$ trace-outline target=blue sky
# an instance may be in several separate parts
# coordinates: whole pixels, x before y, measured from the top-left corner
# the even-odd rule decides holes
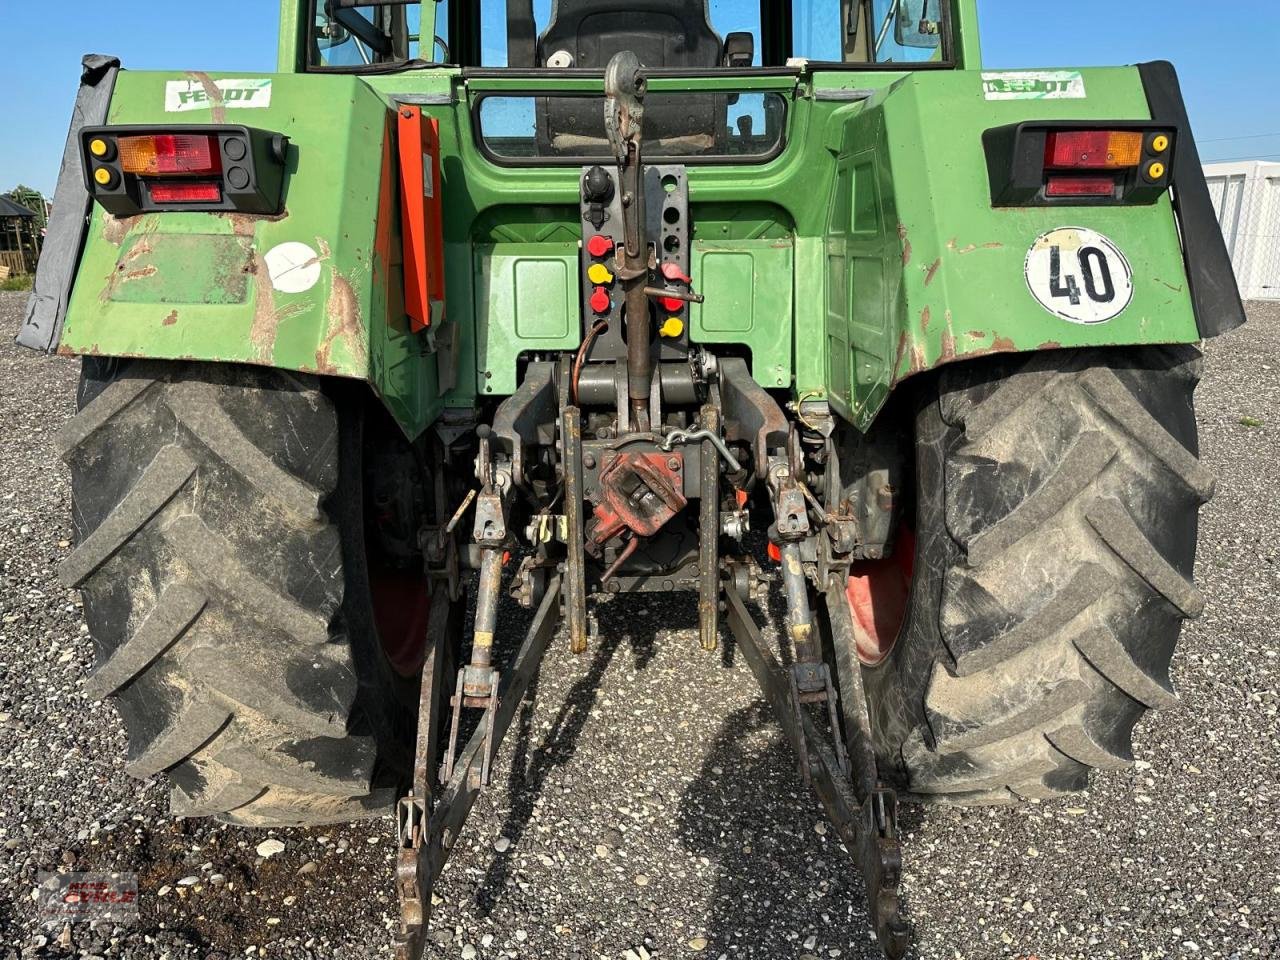
[[[1076,0],[1061,4],[1006,0],[980,0],[985,63],[990,67],[1016,67],[1121,64],[1164,58],[1177,64],[1196,134],[1205,159],[1280,158],[1280,115],[1275,99],[1280,80],[1280,4],[1271,2],[1223,4],[1198,0],[1148,0],[1126,3],[1115,0]],[[22,183],[50,192],[55,181],[82,54],[89,50],[119,55],[127,66],[136,69],[200,68],[239,71],[270,71],[274,66],[277,27],[276,4],[268,0],[221,0],[217,3],[156,3],[151,0],[115,0],[111,3],[62,0],[52,3],[2,0],[5,54],[0,63],[0,191]],[[718,9],[734,0],[714,0]]]

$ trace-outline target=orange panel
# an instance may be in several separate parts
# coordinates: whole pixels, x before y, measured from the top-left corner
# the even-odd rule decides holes
[[[444,298],[443,250],[439,136],[437,120],[423,116],[419,107],[402,104],[398,110],[398,131],[405,288],[405,308],[415,333],[443,320]]]

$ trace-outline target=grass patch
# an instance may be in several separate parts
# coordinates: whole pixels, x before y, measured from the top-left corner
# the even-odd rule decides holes
[[[1250,416],[1243,416],[1239,418],[1239,423],[1244,426],[1249,428],[1264,427],[1264,421]]]
[[[29,274],[24,275],[14,276],[0,281],[0,291],[26,291],[31,289],[33,281],[33,276]]]

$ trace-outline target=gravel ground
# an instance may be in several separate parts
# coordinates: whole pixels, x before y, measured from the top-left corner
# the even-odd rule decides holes
[[[800,788],[790,753],[758,702],[745,663],[728,665],[697,650],[693,601],[627,598],[602,613],[603,646],[576,660],[557,647],[545,665],[535,706],[519,716],[488,794],[481,800],[437,891],[432,952],[437,957],[658,958],[872,958],[859,880],[815,804]],[[1198,578],[1210,601],[1204,618],[1188,627],[1173,666],[1183,705],[1148,718],[1139,728],[1136,767],[1104,776],[1077,800],[996,809],[904,811],[905,895],[921,958],[1280,957],[1280,885],[1272,831],[1280,815],[1277,629],[1280,623],[1280,308],[1255,308],[1250,326],[1209,345],[1207,377],[1199,395],[1203,450],[1220,479],[1216,498],[1203,513]],[[11,344],[23,295],[0,293],[0,512],[5,533],[0,553],[0,957],[383,957],[394,916],[390,822],[274,833],[285,850],[265,860],[255,852],[265,833],[167,817],[162,785],[134,781],[123,773],[124,739],[112,706],[90,703],[78,692],[93,657],[75,596],[59,587],[53,574],[70,541],[67,475],[50,450],[50,435],[71,410],[76,365],[22,351]],[[31,896],[38,870],[128,869],[139,874],[140,920],[128,926],[37,930]]]

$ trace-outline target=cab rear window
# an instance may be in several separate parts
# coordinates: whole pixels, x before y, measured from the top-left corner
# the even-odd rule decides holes
[[[643,153],[646,161],[765,162],[782,150],[788,101],[779,93],[709,91],[693,93],[650,93],[645,100]],[[603,99],[597,95],[482,94],[476,99],[475,114],[478,140],[483,151],[495,162],[512,164],[588,162],[612,157],[604,125]]]

